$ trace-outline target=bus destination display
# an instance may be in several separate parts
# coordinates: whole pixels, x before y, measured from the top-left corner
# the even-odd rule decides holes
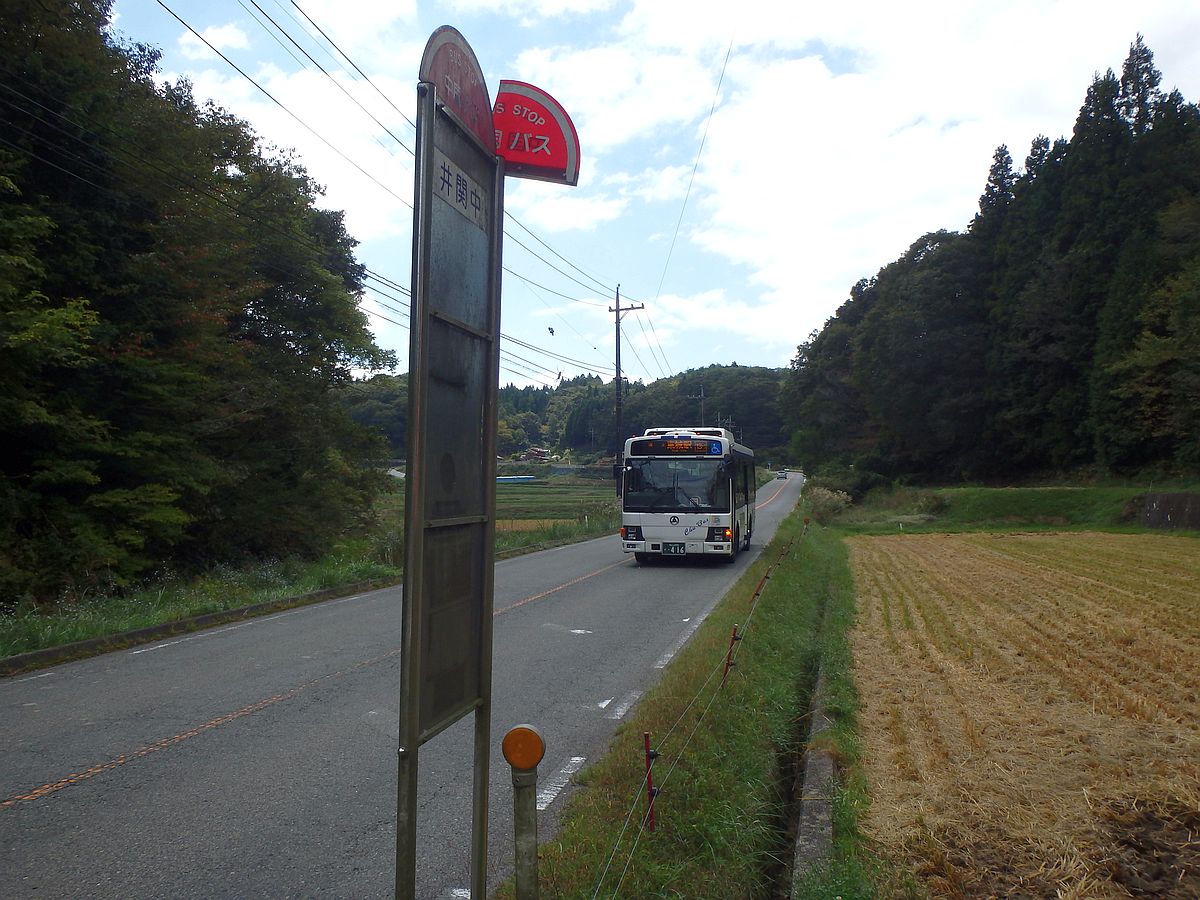
[[[632,441],[630,447],[630,456],[665,456],[676,455],[699,456],[723,456],[722,442],[705,439],[687,438],[653,438]]]

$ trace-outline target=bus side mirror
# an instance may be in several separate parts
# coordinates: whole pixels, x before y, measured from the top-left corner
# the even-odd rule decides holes
[[[613,479],[620,479],[623,468],[623,465],[619,463],[614,463],[612,466],[612,475]]]

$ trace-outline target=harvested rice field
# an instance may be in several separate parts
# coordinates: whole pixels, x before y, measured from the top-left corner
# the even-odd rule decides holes
[[[550,519],[513,519],[497,518],[495,527],[498,532],[528,532],[550,527],[562,520]]]
[[[1084,533],[885,536],[848,538],[859,612],[851,637],[855,675],[862,700],[860,726],[871,805],[861,821],[872,843],[934,897],[1200,897],[1200,541],[1173,536]]]

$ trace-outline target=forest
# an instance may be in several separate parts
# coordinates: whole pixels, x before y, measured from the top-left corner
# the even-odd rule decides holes
[[[853,489],[895,479],[940,481],[1060,477],[1064,474],[1194,476],[1200,461],[1200,114],[1177,90],[1165,91],[1151,51],[1138,35],[1120,72],[1099,73],[1088,88],[1070,139],[1036,136],[1019,171],[1005,145],[996,150],[976,215],[964,232],[939,231],[919,237],[901,257],[855,285],[837,313],[800,345],[785,382],[782,403],[792,454],[812,468],[839,473]]]
[[[263,151],[257,134],[222,110],[195,102],[187,83],[155,87],[157,51],[142,45],[124,45],[105,33],[109,0],[7,0],[0,35],[0,436],[4,448],[0,492],[0,610],[23,597],[52,597],[69,587],[81,592],[119,587],[132,579],[251,558],[323,553],[337,535],[366,515],[386,476],[363,463],[386,454],[384,440],[353,422],[335,393],[356,368],[377,369],[395,362],[376,346],[357,302],[363,276],[339,213],[318,209],[318,189],[295,159]]]
[[[158,51],[106,30],[112,0],[8,0],[0,33],[0,442],[0,614],[25,599],[52,600],[247,561],[320,556],[341,536],[368,525],[389,482],[384,462],[405,455],[408,380],[375,342],[359,304],[365,275],[340,213],[320,208],[321,192],[300,163],[221,108],[195,100],[189,83],[156,84]],[[1035,138],[1019,170],[1003,145],[995,153],[975,218],[964,231],[924,234],[897,260],[855,285],[835,315],[801,344],[789,368],[713,364],[646,384],[626,383],[619,435],[612,383],[585,374],[548,387],[505,386],[500,392],[499,453],[508,457],[535,446],[586,461],[612,455],[620,439],[652,425],[724,424],[762,455],[854,482],[1011,480],[1096,474],[1196,474],[1200,460],[1200,112],[1176,91],[1165,91],[1150,50],[1138,36],[1120,73],[1096,75],[1069,139]]]
[[[649,426],[721,425],[730,428],[741,441],[761,452],[775,450],[778,455],[786,441],[778,395],[787,370],[740,365],[735,362],[728,366],[711,365],[645,384],[638,380],[623,384],[622,436],[640,434]],[[613,455],[616,450],[615,385],[591,374],[560,381],[554,388],[507,385],[499,390],[498,454],[508,457],[534,446],[568,454],[580,462]],[[353,419],[387,437],[394,458],[403,458],[406,446],[407,375],[379,374],[346,387],[341,394]]]

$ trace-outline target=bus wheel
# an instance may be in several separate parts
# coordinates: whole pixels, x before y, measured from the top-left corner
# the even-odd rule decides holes
[[[636,562],[640,565],[647,565],[649,562],[649,554],[642,552],[635,552],[634,555]]]

